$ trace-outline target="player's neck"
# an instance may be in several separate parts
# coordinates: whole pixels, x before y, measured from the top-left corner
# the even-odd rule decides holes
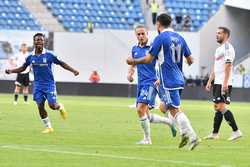
[[[140,47],[145,47],[148,41],[147,39],[147,41],[140,43],[139,44]]]
[[[220,46],[226,43],[228,40],[223,41],[221,44],[220,42]]]
[[[40,49],[40,48],[36,49],[35,50],[35,55],[41,55],[43,51],[43,48]]]
[[[161,33],[167,31],[173,32],[174,31],[173,28],[169,27],[165,28],[162,28],[160,31]]]

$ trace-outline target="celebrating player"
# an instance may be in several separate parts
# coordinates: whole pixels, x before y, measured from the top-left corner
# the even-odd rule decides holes
[[[44,46],[45,42],[45,36],[41,33],[36,33],[33,37],[34,50],[32,54],[28,56],[25,63],[20,67],[13,69],[6,69],[7,74],[24,72],[28,65],[32,67],[34,74],[33,97],[34,101],[36,101],[41,119],[45,126],[45,130],[41,133],[49,133],[54,132],[50,122],[47,111],[45,109],[45,102],[47,98],[47,100],[50,108],[54,110],[59,110],[61,115],[63,119],[66,119],[67,113],[64,108],[63,104],[57,103],[56,94],[56,87],[52,70],[53,63],[59,65],[65,69],[71,72],[76,76],[80,73],[68,65],[64,62],[60,60],[54,55],[46,50],[45,50]]]
[[[191,54],[190,50],[187,45],[184,39],[179,34],[172,31],[169,28],[171,25],[172,20],[170,16],[166,14],[162,14],[157,17],[157,24],[156,24],[159,35],[155,38],[150,50],[148,54],[144,58],[140,59],[133,59],[132,57],[128,57],[127,62],[129,65],[144,64],[148,64],[157,59],[159,63],[160,77],[160,85],[164,91],[163,99],[165,104],[176,121],[176,122],[179,127],[181,137],[181,141],[179,145],[179,149],[183,147],[190,141],[190,145],[189,149],[192,150],[199,144],[198,138],[190,123],[190,122],[186,115],[180,109],[180,97],[179,90],[184,88],[184,78],[182,72],[178,66],[178,62],[180,62],[182,55],[186,56],[190,56]]]
[[[153,123],[163,123],[169,125],[171,129],[172,133],[175,138],[176,134],[176,131],[173,122],[169,119],[156,114],[151,114],[149,113],[149,109],[154,106],[156,94],[157,94],[157,89],[155,83],[157,79],[156,75],[156,71],[155,66],[156,62],[155,60],[148,64],[139,64],[135,67],[137,67],[138,80],[137,93],[137,112],[140,119],[141,125],[142,128],[144,133],[144,138],[136,144],[151,144],[150,127],[150,122]],[[135,59],[140,59],[144,57],[148,51],[150,47],[150,45],[148,39],[148,33],[145,27],[141,25],[140,25],[135,28],[135,34],[137,38],[138,42],[138,44],[132,47],[132,57]],[[128,74],[127,78],[129,82],[133,81],[134,68],[135,68],[134,64],[129,66]]]
[[[212,86],[212,81],[214,81],[213,90],[213,98],[215,114],[214,119],[213,128],[213,132],[203,139],[218,139],[219,135],[218,133],[224,116],[225,119],[233,131],[231,137],[227,139],[231,141],[237,139],[241,137],[242,135],[241,131],[238,128],[232,112],[226,108],[226,104],[230,104],[230,99],[232,88],[232,75],[233,63],[235,56],[235,51],[232,45],[229,43],[230,31],[227,27],[219,27],[217,31],[216,36],[217,41],[220,45],[216,50],[214,58],[215,58],[214,66],[209,79],[206,86],[206,90],[209,92]]]

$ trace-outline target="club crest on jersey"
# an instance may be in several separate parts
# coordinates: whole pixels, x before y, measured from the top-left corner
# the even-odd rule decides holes
[[[43,63],[47,63],[47,59],[45,58],[43,58]]]

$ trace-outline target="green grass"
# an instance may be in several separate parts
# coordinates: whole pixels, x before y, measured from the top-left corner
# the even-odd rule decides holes
[[[43,130],[43,126],[39,118],[37,109],[34,102],[28,105],[22,104],[22,98],[17,106],[12,105],[12,95],[6,95],[0,94],[0,167],[141,167],[159,167],[208,166],[229,167],[250,166],[249,156],[250,158],[250,128],[249,124],[250,114],[250,108],[248,103],[233,103],[230,107],[234,114],[240,128],[244,134],[243,138],[235,142],[230,142],[226,140],[231,135],[231,130],[224,120],[221,129],[220,139],[215,141],[203,141],[194,151],[190,151],[186,148],[182,149],[178,149],[179,137],[173,138],[171,136],[169,128],[164,125],[156,124],[152,125],[152,134],[153,146],[137,146],[134,143],[143,137],[142,136],[136,112],[126,106],[133,104],[134,99],[120,98],[94,97],[81,97],[59,96],[59,100],[64,103],[69,113],[69,120],[63,121],[60,117],[58,112],[47,109],[55,131],[53,134],[41,134],[40,131]],[[194,128],[200,137],[207,135],[211,131],[213,116],[212,103],[205,101],[183,101],[182,107],[190,119]],[[155,110],[153,112],[159,113],[159,111]]]

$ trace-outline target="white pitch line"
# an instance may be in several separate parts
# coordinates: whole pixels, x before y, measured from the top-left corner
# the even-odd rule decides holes
[[[63,154],[67,154],[81,156],[99,157],[102,158],[120,159],[127,160],[133,160],[142,161],[153,162],[166,163],[179,164],[195,166],[210,166],[212,167],[217,165],[213,164],[207,163],[191,162],[183,161],[158,159],[147,158],[128,156],[124,156],[108,154],[89,153],[81,152],[64,151],[58,150],[44,149],[30,148],[26,147],[22,147],[6,145],[5,146],[1,146],[0,148],[4,149],[17,150],[26,151],[41,152],[54,153]]]
[[[162,149],[167,150],[165,149],[169,149],[173,150],[172,149],[176,150],[178,149],[177,146],[170,145],[170,146],[163,145],[151,146],[145,146],[141,145],[143,146],[135,145],[81,145],[81,147],[90,148],[112,148],[117,149],[115,148],[120,149],[136,149],[140,148],[145,149]],[[220,149],[224,149],[228,150],[227,149],[231,150],[234,149],[232,150],[246,149],[246,147],[236,146],[216,146],[212,147],[199,145],[198,148],[198,149],[207,148],[209,147],[209,149],[214,149],[212,150],[216,149],[216,150]]]

